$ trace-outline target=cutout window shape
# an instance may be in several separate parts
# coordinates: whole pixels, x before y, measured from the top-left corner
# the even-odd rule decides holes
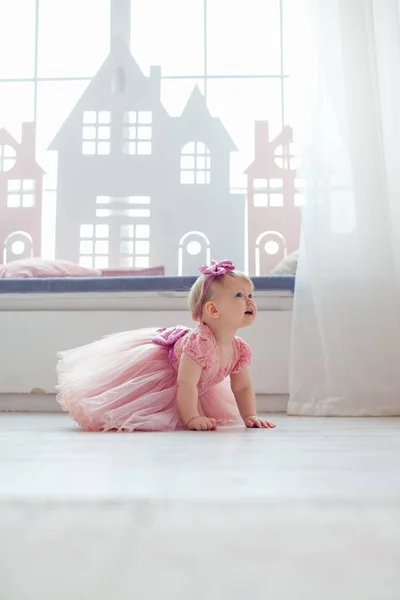
[[[150,265],[150,226],[147,224],[130,224],[128,225],[122,225],[120,229],[120,245],[119,249],[120,255],[120,263],[122,267],[127,267],[148,268]]]
[[[204,143],[200,142],[190,142],[182,148],[181,155],[181,184],[195,185],[198,184],[210,184],[211,178],[211,162],[210,151]]]
[[[35,181],[30,179],[19,180],[21,179],[16,179],[7,181],[7,208],[30,208],[35,206]]]
[[[266,193],[255,193],[254,196],[254,206],[257,207],[268,207],[268,194]]]
[[[287,252],[286,241],[284,237],[281,233],[274,231],[265,231],[256,239],[255,254],[255,274],[256,276],[269,274],[276,265],[287,256]]]
[[[111,111],[84,111],[83,116],[82,145],[82,153],[85,155],[109,155],[111,147],[110,141],[111,137]]]
[[[124,154],[133,155],[151,155],[152,151],[152,125],[153,121],[152,112],[148,111],[127,111],[124,115],[124,122],[123,133],[124,141],[123,150]]]
[[[299,166],[299,162],[298,155],[295,148],[294,144],[290,143],[291,144],[279,145],[274,153],[276,165],[282,169],[289,170],[296,170]]]
[[[23,231],[16,231],[8,236],[4,242],[3,255],[3,263],[7,264],[13,260],[33,257],[32,256],[33,252],[33,241],[31,236],[27,233]]]
[[[98,196],[96,199],[96,217],[104,218],[111,217],[124,217],[128,218],[143,217],[150,217],[150,208],[145,206],[150,205],[150,197],[146,196],[111,197],[109,196]]]
[[[283,207],[284,203],[283,188],[283,183],[282,179],[273,179],[254,179],[253,183],[254,189],[254,195],[253,200],[254,206],[259,208],[274,207]]]
[[[211,255],[210,240],[204,233],[197,231],[190,231],[183,236],[179,241],[178,260],[178,276],[190,275],[196,272],[198,268],[198,264],[209,264],[211,260]]]
[[[12,169],[16,163],[16,153],[15,149],[8,145],[0,145],[0,171],[8,171]]]
[[[91,224],[82,224],[80,228],[80,253],[79,264],[84,267],[101,269],[109,267],[109,224],[99,224],[95,225]]]

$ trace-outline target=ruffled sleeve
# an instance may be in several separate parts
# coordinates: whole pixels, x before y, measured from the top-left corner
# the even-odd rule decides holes
[[[198,363],[204,369],[209,369],[215,359],[215,339],[210,329],[199,326],[186,335],[183,339],[181,348],[181,352],[186,354]]]
[[[235,344],[237,356],[237,361],[231,373],[238,373],[248,368],[251,362],[251,350],[249,345],[245,341],[238,337],[235,337]]]

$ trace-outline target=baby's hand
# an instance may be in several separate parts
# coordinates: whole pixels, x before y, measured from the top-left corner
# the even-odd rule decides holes
[[[191,430],[195,430],[199,431],[206,430],[216,430],[216,420],[212,418],[202,417],[200,416],[192,418],[187,424],[186,427]]]
[[[245,419],[245,423],[246,427],[251,428],[275,428],[276,426],[272,423],[253,415],[254,416],[250,416]]]

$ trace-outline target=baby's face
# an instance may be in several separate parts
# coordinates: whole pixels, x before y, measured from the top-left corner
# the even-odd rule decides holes
[[[247,326],[252,324],[257,312],[257,308],[253,298],[253,285],[245,279],[227,277],[222,284],[216,288],[212,298],[217,306],[221,321],[224,321],[229,327],[239,328]]]

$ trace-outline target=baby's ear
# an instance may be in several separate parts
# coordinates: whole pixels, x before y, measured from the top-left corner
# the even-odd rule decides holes
[[[220,317],[220,315],[217,307],[215,303],[215,302],[211,301],[206,302],[204,308],[206,312],[210,317],[215,319]]]

